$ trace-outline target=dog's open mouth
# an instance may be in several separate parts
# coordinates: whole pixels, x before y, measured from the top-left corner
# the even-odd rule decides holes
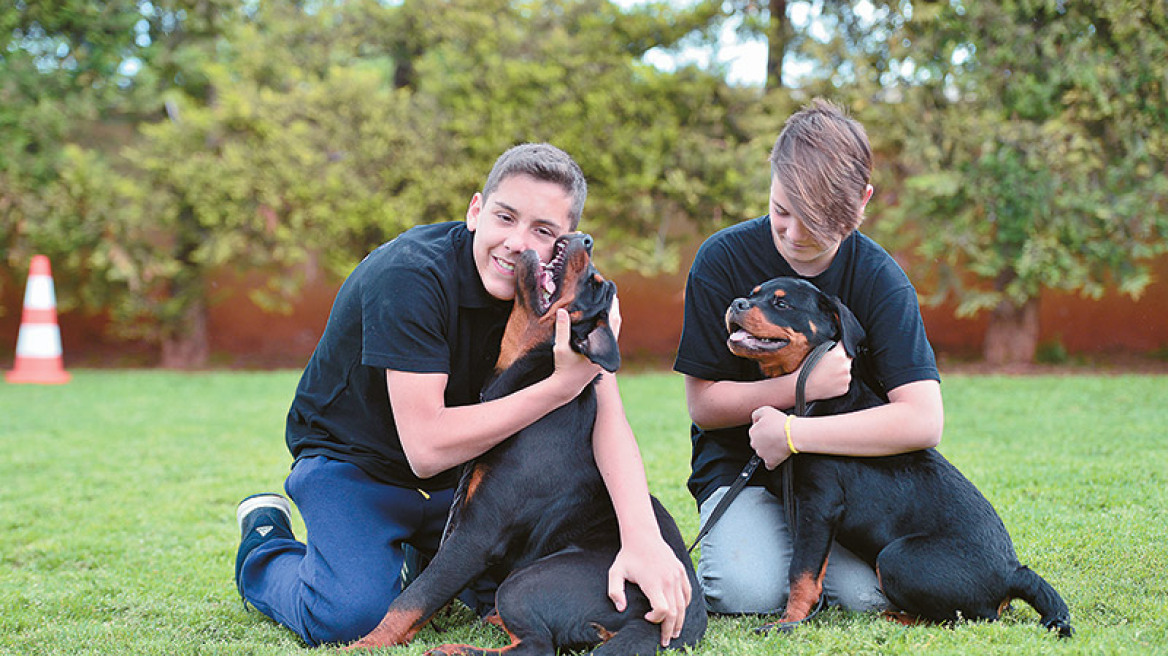
[[[771,338],[754,335],[738,324],[731,322],[727,326],[730,333],[727,343],[732,351],[770,352],[777,351],[789,345],[791,340],[783,338]]]
[[[567,241],[561,239],[556,242],[551,260],[546,263],[541,263],[541,267],[537,275],[539,309],[541,313],[546,312],[554,301],[563,272],[565,261],[565,256]]]

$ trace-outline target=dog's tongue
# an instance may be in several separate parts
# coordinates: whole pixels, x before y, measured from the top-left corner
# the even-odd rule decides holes
[[[553,266],[551,263],[543,265],[540,274],[540,284],[543,290],[549,296],[555,293],[556,285],[554,279]]]
[[[729,337],[729,341],[736,342],[743,342],[748,340],[752,338],[752,335],[745,330],[740,329],[733,332]]]

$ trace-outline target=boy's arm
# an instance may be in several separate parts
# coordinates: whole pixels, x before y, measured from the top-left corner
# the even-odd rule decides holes
[[[889,403],[866,409],[832,416],[792,418],[788,426],[787,415],[771,407],[761,407],[755,412],[750,432],[751,446],[771,470],[790,455],[787,439],[788,427],[792,445],[801,452],[856,456],[879,456],[903,453],[936,446],[940,442],[943,430],[944,414],[940,384],[935,380],[927,379],[907,383],[888,391]]]
[[[626,606],[625,581],[636,583],[650,600],[652,610],[645,616],[647,620],[661,624],[661,642],[663,646],[680,634],[686,610],[692,593],[685,569],[662,537],[650,500],[644,469],[635,437],[625,415],[615,375],[604,373],[597,385],[597,415],[593,433],[594,456],[614,506],[620,530],[621,548],[609,572],[609,595],[618,611],[623,611]]]
[[[750,424],[754,410],[763,406],[790,408],[795,405],[795,386],[799,371],[773,378],[747,382],[731,381],[711,381],[685,375],[685,386],[688,410],[692,421],[705,430],[725,428]],[[851,380],[850,372],[852,360],[841,345],[837,345],[826,354],[808,377],[806,395],[808,401],[832,398],[846,393]]]
[[[499,399],[465,406],[447,407],[445,401],[446,374],[416,373],[386,370],[389,397],[403,450],[415,474],[421,478],[428,478],[477,457],[502,441],[578,395],[603,369],[570,350],[568,344],[570,324],[566,310],[557,313],[555,357],[555,371],[548,378]]]

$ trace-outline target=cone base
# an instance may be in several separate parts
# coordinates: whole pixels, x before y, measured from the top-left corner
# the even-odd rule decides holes
[[[14,369],[5,373],[5,379],[8,383],[21,384],[63,384],[69,382],[71,375],[62,368],[59,361],[55,360],[43,362],[28,358],[17,358]]]

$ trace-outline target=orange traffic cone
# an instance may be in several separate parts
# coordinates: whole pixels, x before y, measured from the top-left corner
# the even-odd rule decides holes
[[[5,373],[5,379],[11,383],[61,384],[70,381],[70,375],[63,369],[61,338],[57,320],[56,301],[49,260],[45,255],[37,255],[32,258],[24,301],[22,320],[19,330],[14,367],[12,371]]]

